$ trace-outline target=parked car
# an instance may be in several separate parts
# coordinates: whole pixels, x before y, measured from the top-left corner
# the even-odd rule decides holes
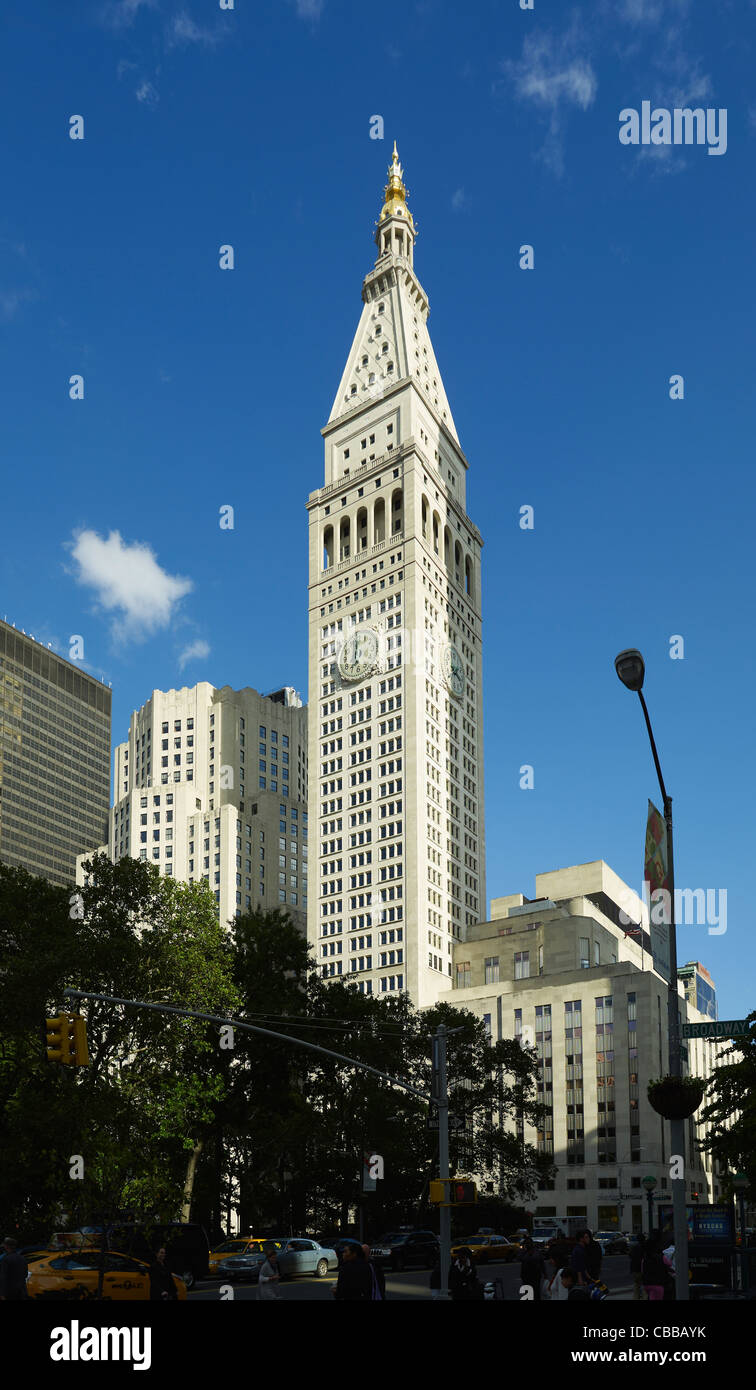
[[[101,1260],[104,1260],[103,1299],[108,1301],[123,1300],[150,1300],[149,1265],[138,1259],[110,1250],[102,1254],[99,1250],[83,1250],[52,1252],[31,1264],[27,1286],[29,1297],[41,1300],[96,1300]],[[178,1299],[186,1300],[187,1288],[183,1280],[173,1275]]]
[[[370,1259],[395,1270],[401,1270],[409,1266],[432,1268],[440,1256],[440,1244],[438,1238],[433,1232],[425,1230],[389,1232],[371,1244]]]
[[[601,1247],[602,1255],[611,1255],[623,1253],[628,1253],[629,1249],[627,1238],[620,1233],[609,1231],[597,1231],[593,1238]]]

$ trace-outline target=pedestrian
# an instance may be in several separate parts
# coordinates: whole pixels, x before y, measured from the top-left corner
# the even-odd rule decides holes
[[[662,1257],[665,1267],[667,1275],[664,1287],[664,1301],[676,1301],[676,1285],[675,1276],[676,1272],[675,1261],[675,1247],[673,1242],[662,1250]]]
[[[367,1244],[363,1244],[362,1249],[371,1274],[371,1300],[376,1301],[384,1301],[386,1298],[386,1287],[385,1274],[382,1267],[370,1260],[370,1246]]]
[[[477,1278],[471,1252],[467,1247],[461,1247],[457,1252],[452,1263],[449,1274],[449,1290],[452,1301],[471,1300],[481,1295],[482,1288]]]
[[[577,1286],[582,1287],[587,1286],[588,1276],[586,1253],[588,1244],[590,1240],[590,1232],[585,1228],[576,1233],[575,1244],[571,1252],[569,1266],[574,1273]]]
[[[598,1242],[593,1239],[592,1232],[586,1228],[584,1233],[585,1241],[585,1257],[587,1274],[589,1279],[596,1281],[600,1280],[601,1269],[603,1254],[602,1249]]]
[[[170,1269],[167,1263],[167,1254],[165,1246],[158,1249],[149,1270],[150,1284],[150,1301],[165,1301],[177,1299],[177,1289]]]
[[[544,1257],[539,1253],[531,1240],[527,1239],[522,1243],[521,1285],[531,1287],[533,1291],[533,1301],[541,1301],[541,1286],[545,1276]]]
[[[649,1238],[644,1249],[641,1265],[641,1278],[649,1301],[662,1301],[665,1295],[665,1291],[669,1278],[669,1273],[662,1254],[659,1238]]]
[[[633,1279],[633,1301],[645,1299],[641,1269],[645,1243],[642,1236],[631,1248],[629,1259],[629,1269]]]
[[[4,1257],[0,1261],[0,1301],[18,1301],[28,1298],[28,1293],[26,1283],[28,1275],[28,1264],[24,1257],[18,1252],[16,1239],[12,1237],[6,1237],[3,1242]]]
[[[573,1267],[567,1267],[561,1271],[560,1280],[562,1285],[566,1290],[566,1296],[568,1301],[589,1301],[591,1296],[587,1287],[580,1285],[577,1281],[577,1275]]]
[[[371,1266],[367,1260],[362,1245],[346,1245],[343,1250],[342,1264],[333,1291],[335,1299],[342,1301],[371,1301],[373,1289]]]
[[[282,1299],[280,1288],[280,1270],[278,1264],[278,1256],[277,1247],[271,1242],[267,1242],[263,1248],[266,1258],[261,1267],[258,1278],[258,1300],[263,1301],[273,1301]]]
[[[550,1301],[567,1301],[569,1290],[568,1286],[564,1284],[562,1277],[565,1272],[569,1272],[574,1281],[574,1272],[570,1270],[569,1264],[565,1264],[555,1271],[548,1284],[547,1296]]]
[[[570,1246],[563,1232],[560,1230],[555,1238],[550,1242],[549,1247],[548,1255],[554,1266],[555,1271],[558,1271],[569,1264],[570,1250]]]

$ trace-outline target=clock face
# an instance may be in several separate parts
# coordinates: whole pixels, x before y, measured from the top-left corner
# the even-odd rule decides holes
[[[466,680],[463,661],[457,649],[452,645],[447,645],[444,650],[442,658],[444,679],[451,693],[457,698],[463,698],[466,686]]]
[[[338,665],[342,677],[349,680],[359,680],[372,673],[378,663],[379,651],[379,641],[377,632],[371,628],[358,628],[345,641],[339,654]]]

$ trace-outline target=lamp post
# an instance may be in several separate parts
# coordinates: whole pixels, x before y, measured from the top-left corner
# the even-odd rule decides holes
[[[653,1233],[654,1222],[653,1215],[654,1191],[656,1187],[656,1177],[649,1175],[642,1180],[642,1184],[646,1192],[648,1207],[648,1230],[649,1238]]]
[[[740,1233],[740,1271],[741,1291],[745,1291],[748,1286],[748,1260],[746,1226],[746,1213],[745,1194],[750,1185],[748,1176],[742,1173],[738,1173],[733,1177],[732,1184],[737,1196]]]
[[[663,802],[666,827],[668,884],[670,897],[669,934],[668,1030],[669,1072],[672,1077],[682,1077],[682,1061],[680,1045],[674,879],[672,800],[666,791],[647,707],[642,691],[645,673],[644,659],[637,649],[628,649],[621,652],[614,661],[618,677],[627,688],[638,694],[643,711]],[[671,1178],[672,1186],[676,1297],[678,1301],[689,1301],[688,1250],[688,1229],[685,1196],[685,1119],[670,1119],[670,1156],[682,1158],[683,1177]],[[677,1172],[680,1165],[674,1165]]]

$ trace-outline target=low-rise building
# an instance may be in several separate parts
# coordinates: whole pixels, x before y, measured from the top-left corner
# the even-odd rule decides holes
[[[504,1121],[557,1165],[555,1180],[542,1185],[531,1207],[538,1216],[582,1217],[592,1229],[642,1230],[647,1224],[644,1176],[656,1177],[656,1199],[671,1200],[669,1126],[648,1105],[647,1083],[668,1072],[667,982],[653,970],[646,906],[602,860],[536,876],[536,898],[514,895],[492,900],[490,921],[465,927],[464,940],[455,944],[453,1000],[483,1018],[492,1039],[516,1038],[536,1048],[539,1060],[539,1099],[546,1113],[538,1131],[514,1119]],[[710,1157],[696,1149],[696,1121],[687,1124],[686,1200],[715,1202],[720,1196],[720,1184]],[[706,1040],[688,1040],[686,1065],[690,1074],[708,1076],[723,1044]],[[706,1021],[681,984],[679,990],[682,1021]],[[496,1174],[480,1178],[496,1191]]]

